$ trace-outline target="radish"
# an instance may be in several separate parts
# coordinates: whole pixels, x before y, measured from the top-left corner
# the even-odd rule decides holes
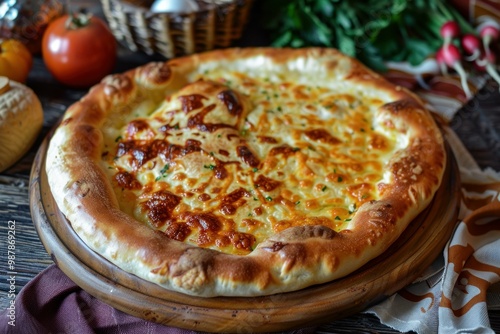
[[[476,35],[470,34],[466,34],[462,37],[461,42],[461,43],[463,50],[470,56],[468,56],[464,58],[468,61],[474,61],[480,57],[481,53],[481,43],[479,39]]]
[[[441,26],[440,30],[440,34],[443,38],[444,40],[443,45],[446,46],[450,44],[452,40],[460,35],[460,27],[457,22],[453,21],[447,21]]]
[[[497,41],[500,36],[500,26],[497,22],[493,21],[487,21],[477,27],[477,31],[478,30],[483,42],[483,46],[487,55],[491,53],[490,45],[492,41]]]
[[[462,66],[460,59],[460,52],[458,48],[453,44],[449,44],[443,46],[438,52],[440,58],[443,63],[447,65],[447,67],[454,69],[459,75],[461,80],[461,84],[463,88],[465,95],[469,100],[472,96],[468,84],[467,79],[467,75],[465,71]]]
[[[447,65],[444,60],[443,51],[441,47],[436,53],[435,56],[436,61],[442,74],[447,75],[448,75],[448,69]]]
[[[495,68],[496,58],[495,54],[493,53],[488,53],[490,54],[486,54],[483,58],[479,59],[476,60],[474,66],[475,64],[476,69],[480,71],[486,71],[499,85],[500,83],[500,76]]]

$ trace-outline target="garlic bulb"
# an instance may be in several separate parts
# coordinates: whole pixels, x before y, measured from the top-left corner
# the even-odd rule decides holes
[[[166,13],[164,12],[173,13],[189,13],[197,11],[199,7],[195,0],[156,0],[152,5],[150,9],[152,13]]]
[[[43,125],[43,112],[41,104],[35,93],[28,87],[5,77],[0,77],[0,172],[10,167],[17,161],[27,152],[34,142]]]

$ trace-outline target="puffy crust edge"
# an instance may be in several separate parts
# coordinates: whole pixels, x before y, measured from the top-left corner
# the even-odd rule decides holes
[[[395,87],[359,63],[331,49],[289,49],[249,48],[219,50],[172,60],[165,63],[152,63],[118,75],[109,76],[92,88],[88,94],[69,108],[51,140],[47,153],[46,168],[51,191],[60,209],[71,223],[74,230],[90,248],[124,270],[171,290],[198,296],[250,296],[292,291],[345,276],[385,251],[399,236],[415,216],[428,205],[440,184],[446,159],[442,136],[433,119],[416,96],[401,88]],[[384,189],[382,199],[362,205],[352,223],[353,228],[339,233],[322,226],[306,226],[290,228],[265,240],[250,255],[242,256],[224,254],[213,250],[199,248],[173,240],[137,222],[131,217],[121,212],[111,185],[99,163],[103,142],[101,128],[112,110],[143,98],[142,90],[154,93],[177,88],[186,83],[186,75],[198,65],[209,62],[251,62],[266,67],[282,66],[282,69],[304,66],[308,62],[317,63],[321,71],[333,76],[343,75],[345,79],[391,95],[394,101],[381,108],[379,115],[393,119],[397,115],[396,129],[411,132],[410,148],[390,162],[391,172],[399,182]]]

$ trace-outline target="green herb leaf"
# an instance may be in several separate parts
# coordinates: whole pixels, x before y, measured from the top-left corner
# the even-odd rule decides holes
[[[269,31],[274,45],[298,47],[309,46],[324,46],[337,48],[348,55],[356,57],[373,69],[380,71],[386,71],[385,63],[389,61],[405,61],[413,65],[417,65],[436,52],[442,42],[439,30],[442,24],[449,20],[456,20],[465,34],[475,31],[468,21],[446,0],[373,0],[359,1],[337,0],[275,0],[262,2],[263,22],[267,22],[266,27]]]
[[[169,167],[169,164],[167,164],[160,170],[160,174],[164,174],[168,171]]]

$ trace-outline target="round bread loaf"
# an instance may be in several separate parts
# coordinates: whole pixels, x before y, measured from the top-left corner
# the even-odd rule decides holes
[[[41,129],[43,122],[43,112],[41,104],[35,93],[28,87],[15,81],[11,81],[5,77],[0,77],[0,172],[10,167],[26,153],[34,142]]]

